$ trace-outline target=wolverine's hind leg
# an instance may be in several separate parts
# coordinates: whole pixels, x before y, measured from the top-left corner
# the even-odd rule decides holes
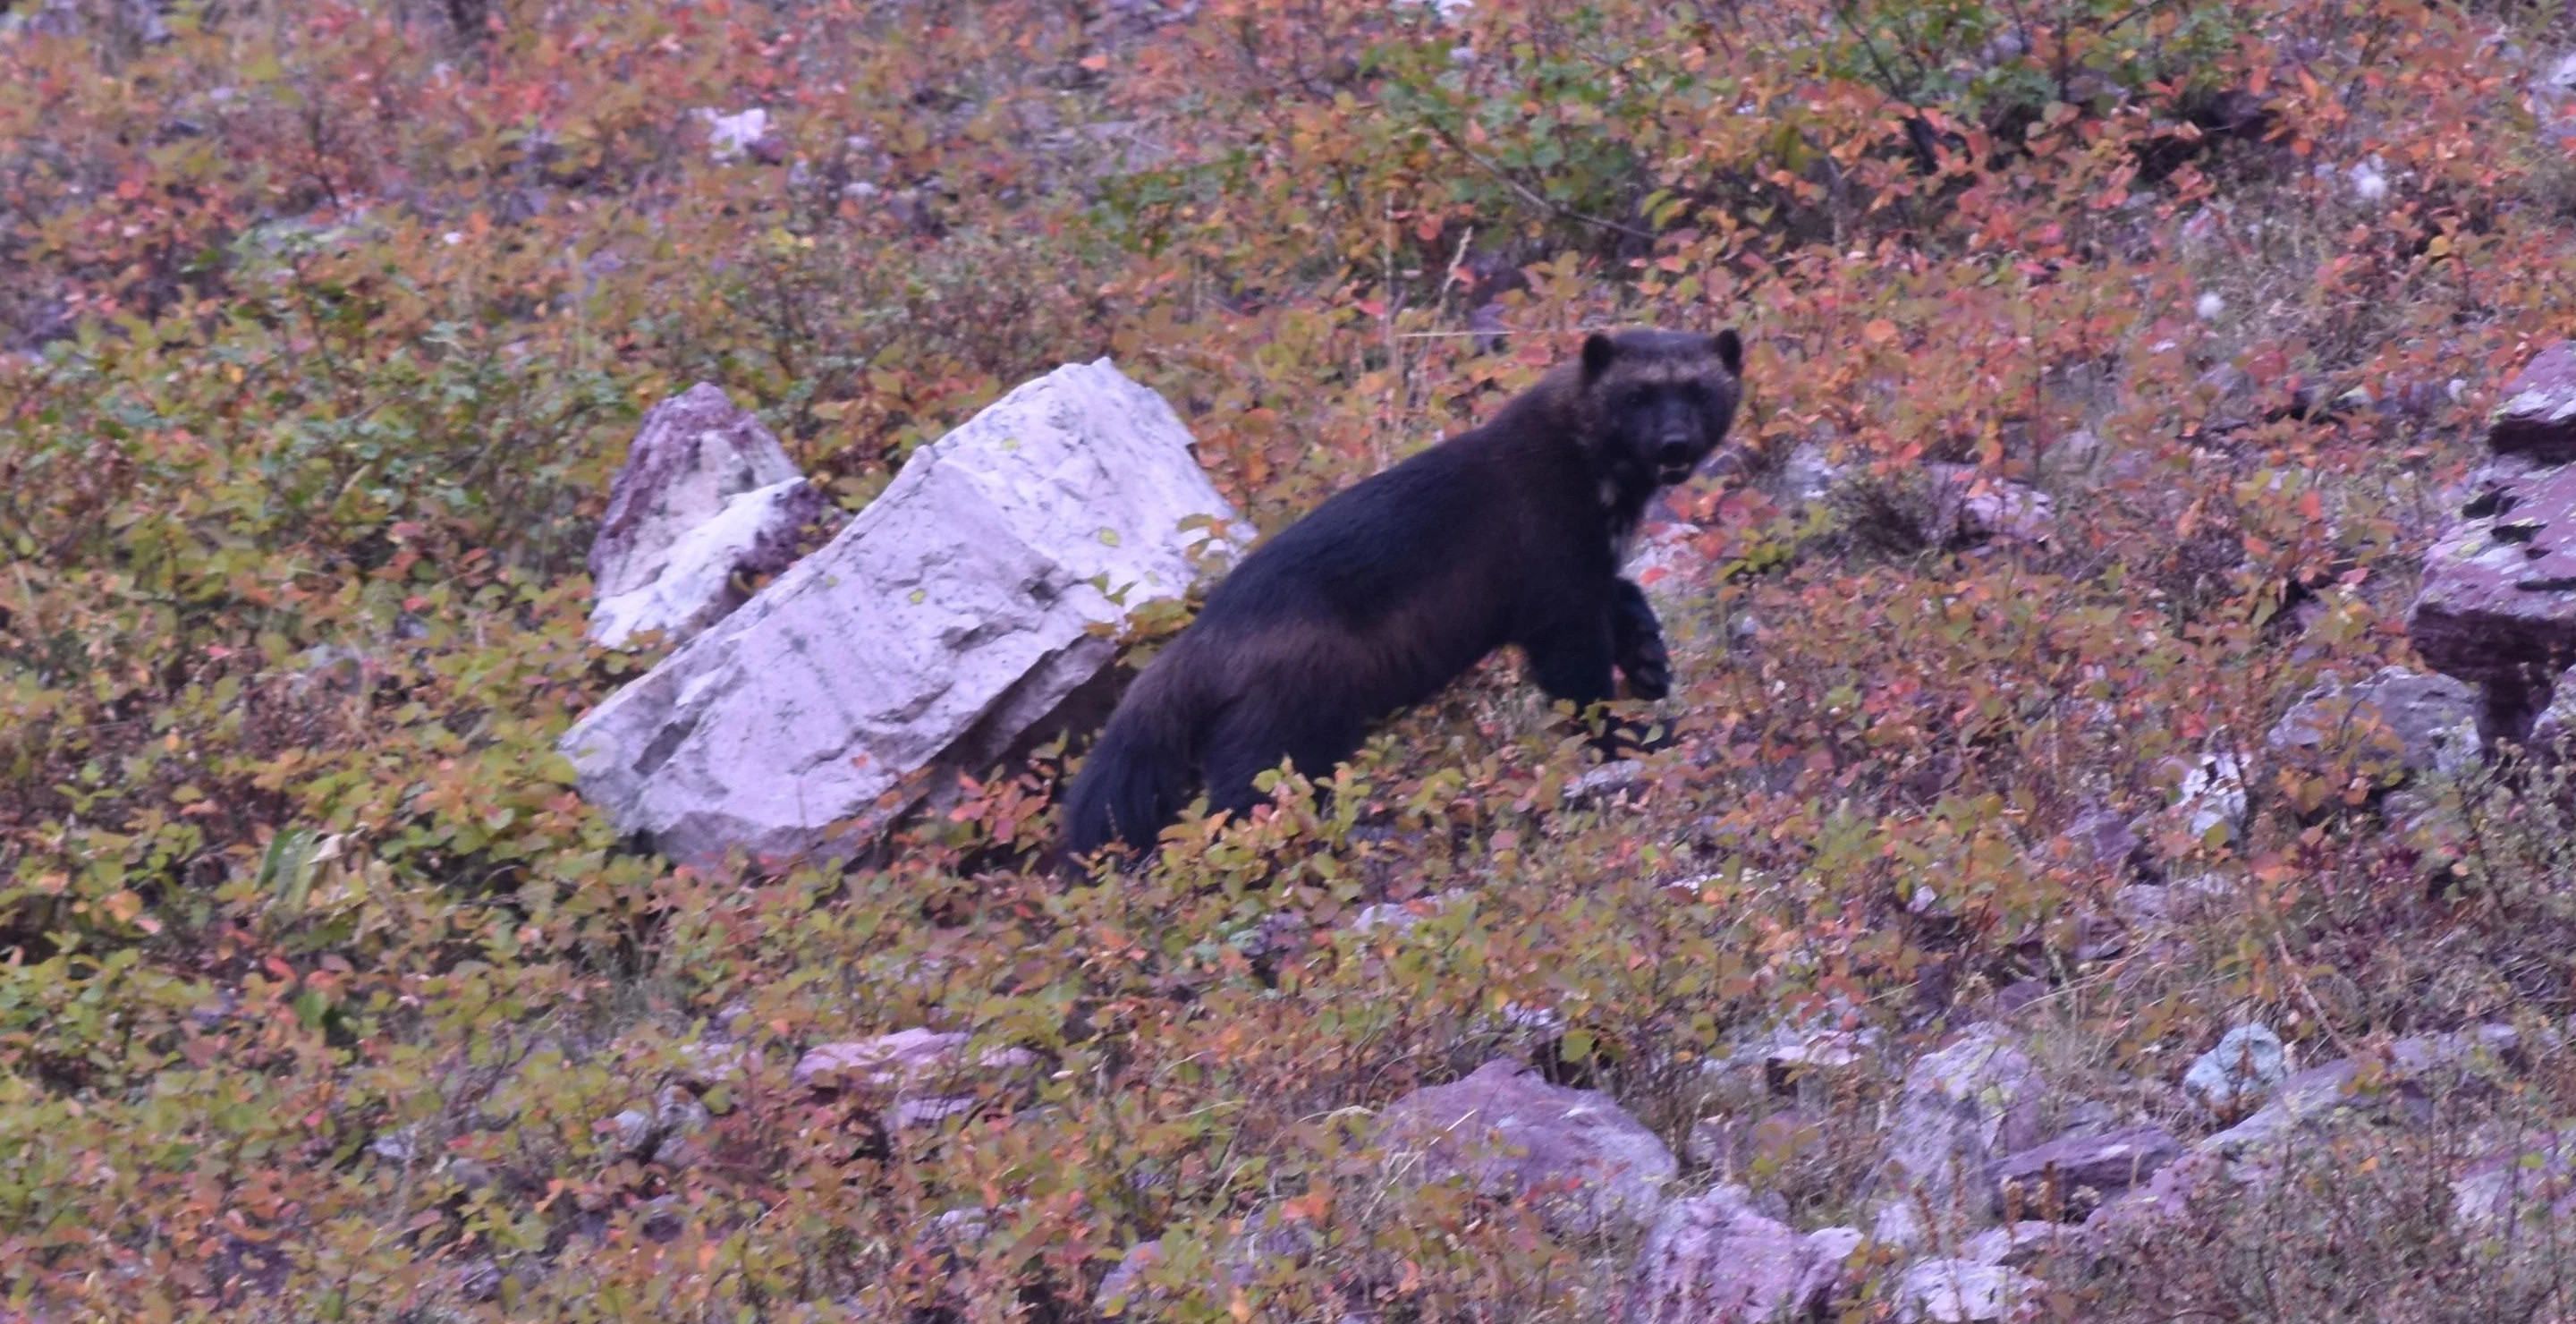
[[[1327,697],[1282,695],[1242,696],[1217,721],[1206,746],[1204,761],[1210,813],[1224,809],[1240,819],[1269,798],[1254,786],[1254,778],[1287,758],[1303,776],[1320,783],[1357,750],[1366,729],[1364,720],[1347,712]]]

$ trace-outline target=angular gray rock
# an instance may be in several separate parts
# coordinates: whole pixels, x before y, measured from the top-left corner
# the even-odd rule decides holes
[[[682,642],[742,603],[733,576],[780,572],[793,563],[798,533],[824,516],[823,494],[804,479],[777,441],[748,411],[736,408],[719,388],[704,382],[650,410],[612,487],[609,504],[588,556],[596,597],[589,635],[604,646],[622,647],[639,632],[661,630],[666,644]]]
[[[918,1027],[861,1040],[827,1043],[805,1052],[792,1071],[792,1079],[799,1088],[828,1091],[855,1089],[909,1091],[966,1080],[976,1069],[993,1072],[1025,1067],[1036,1059],[1024,1050],[1006,1047],[989,1049],[969,1059],[966,1050],[972,1036],[963,1032],[944,1032]]]
[[[1773,503],[1792,513],[1826,500],[1842,472],[1840,467],[1833,464],[1825,447],[1814,442],[1805,442],[1794,447],[1764,485]]]
[[[2507,387],[2506,398],[2490,420],[2489,447],[2497,455],[2524,455],[2557,465],[2576,459],[2576,342],[2561,341],[2547,347],[2534,357]]]
[[[1020,1076],[1037,1061],[1033,1054],[1019,1048],[999,1047],[969,1055],[967,1034],[914,1028],[864,1040],[825,1044],[808,1051],[796,1064],[791,1078],[798,1087],[826,1096],[857,1095],[876,1105],[888,1128],[897,1131],[929,1127],[974,1110],[980,1103],[979,1087]]]
[[[2235,1027],[2224,1034],[2217,1045],[2191,1062],[2182,1080],[2183,1087],[2213,1111],[2228,1113],[2264,1095],[2289,1075],[2285,1047],[2275,1032],[2259,1021]]]
[[[2198,1149],[2165,1166],[2145,1182],[2107,1202],[2088,1216],[2082,1228],[2082,1246],[2092,1254],[2116,1254],[2138,1241],[2157,1237],[2166,1229],[2192,1220],[2199,1205],[2223,1195],[2255,1174],[2232,1166],[2224,1156]]]
[[[2348,1112],[2376,1113],[2404,1122],[2430,1119],[2434,1090],[2486,1089],[2491,1083],[2480,1073],[2505,1064],[2519,1052],[2519,1037],[2509,1025],[2487,1025],[2466,1031],[2406,1037],[2364,1054],[2365,1061],[2339,1059],[2286,1076],[2261,1108],[2238,1124],[2201,1140],[2200,1149],[2236,1159],[2277,1145],[2300,1131]]]
[[[2483,1230],[2525,1222],[2545,1227],[2576,1215],[2576,1128],[2544,1134],[2491,1153],[2471,1163],[2451,1184],[2454,1221],[2463,1228]]]
[[[2527,747],[2537,756],[2554,763],[2563,763],[2576,756],[2576,668],[2558,675],[2551,684],[2551,698],[2537,713],[2526,741]]]
[[[2487,740],[2523,740],[2537,711],[2549,703],[2553,679],[2576,661],[2576,468],[2567,463],[2576,457],[2576,343],[2561,342],[2544,349],[2507,388],[2506,399],[2491,420],[2487,444],[2494,457],[2475,477],[2454,521],[2429,552],[2408,628],[2416,650],[2436,670],[2485,687],[2481,732]]]
[[[1898,1279],[1895,1292],[1896,1320],[1926,1324],[1967,1324],[2037,1318],[2044,1284],[2013,1269],[1966,1259],[1924,1259],[1909,1266]]]
[[[1983,473],[1974,466],[1935,463],[1926,467],[1932,481],[1932,513],[1923,531],[1924,542],[1933,547],[1964,546],[1994,540],[2031,543],[2047,542],[2055,527],[2054,503],[2049,496],[2025,485]]]
[[[2266,745],[2287,758],[2312,763],[2337,741],[2367,732],[2379,738],[2380,750],[2409,772],[2437,772],[2453,776],[2473,765],[2480,752],[2477,724],[2481,704],[2474,688],[2451,676],[2422,674],[2393,665],[2350,687],[2331,676],[2296,702],[2266,736]]]
[[[1996,1187],[1999,1215],[2080,1220],[2104,1202],[2149,1179],[2155,1171],[2183,1155],[2182,1144],[2160,1127],[2140,1126],[2101,1135],[2062,1138],[2003,1158],[1990,1166],[1989,1175]]]
[[[1956,1258],[1983,1264],[2022,1268],[2055,1255],[2074,1251],[2078,1245],[2080,1230],[2063,1223],[2035,1220],[2022,1220],[1980,1232],[1962,1242]]]
[[[1873,1235],[1881,1241],[1902,1246],[1917,1246],[1947,1223],[1955,1230],[1990,1223],[1997,1203],[1991,1163],[2035,1144],[2043,1081],[2029,1058],[1989,1026],[1977,1026],[1956,1043],[1919,1060],[1909,1072],[1894,1114],[1884,1132],[1879,1162],[1868,1181],[1874,1215]]]
[[[1568,1232],[1588,1232],[1616,1223],[1642,1224],[1654,1219],[1664,1202],[1664,1188],[1678,1173],[1678,1162],[1660,1139],[1603,1093],[1551,1085],[1517,1061],[1496,1058],[1459,1082],[1420,1089],[1388,1106],[1381,1120],[1380,1143],[1390,1165],[1416,1181],[1437,1182],[1461,1176],[1483,1194],[1533,1202],[1549,1226]]]
[[[1129,1247],[1120,1260],[1103,1279],[1093,1298],[1094,1310],[1113,1318],[1124,1316],[1144,1295],[1143,1275],[1163,1258],[1160,1238],[1141,1241]]]
[[[1231,547],[1232,513],[1190,455],[1190,435],[1162,399],[1099,360],[1026,383],[911,459],[891,485],[824,547],[586,715],[560,742],[586,796],[623,832],[648,834],[659,850],[684,863],[713,867],[738,848],[766,864],[862,844],[928,797],[1001,759],[1110,664],[1114,650],[1105,630],[1145,601],[1179,595],[1198,571],[1197,554]]]
[[[1630,1324],[1756,1324],[1821,1317],[1841,1276],[1843,1263],[1860,1241],[1858,1232],[1839,1228],[1805,1236],[1752,1208],[1743,1187],[1725,1186],[1669,1207],[1648,1235],[1632,1274],[1622,1317]]]

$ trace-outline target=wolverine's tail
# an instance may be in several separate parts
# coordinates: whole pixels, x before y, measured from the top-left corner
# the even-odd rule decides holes
[[[1119,704],[1087,758],[1067,798],[1065,847],[1078,859],[1116,840],[1140,852],[1152,849],[1161,828],[1177,813],[1187,795],[1210,702],[1186,635],[1148,666]]]

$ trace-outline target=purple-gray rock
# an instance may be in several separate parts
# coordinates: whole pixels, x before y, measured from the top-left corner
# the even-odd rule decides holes
[[[2422,585],[2408,622],[2417,651],[2436,669],[2486,688],[2480,733],[2488,740],[2522,740],[2536,713],[2550,701],[2554,678],[2576,661],[2576,468],[2567,464],[2576,457],[2576,342],[2561,341],[2544,349],[2515,378],[2491,420],[2488,440],[2494,459],[2473,478],[2455,520],[2428,555]]]
[[[2140,1126],[2102,1135],[2063,1138],[2012,1155],[1989,1166],[1989,1175],[1997,1188],[1998,1213],[2081,1219],[2104,1200],[2122,1194],[2183,1154],[2182,1144],[2160,1127]]]
[[[1516,1061],[1497,1058],[1456,1083],[1422,1088],[1388,1106],[1382,1119],[1381,1146],[1391,1163],[1431,1183],[1461,1176],[1483,1194],[1534,1202],[1549,1225],[1567,1231],[1590,1231],[1617,1222],[1641,1224],[1654,1218],[1664,1202],[1664,1188],[1679,1172],[1675,1157],[1660,1139],[1603,1093],[1553,1086]]]
[[[1848,1228],[1803,1235],[1752,1208],[1742,1187],[1726,1186],[1670,1206],[1649,1233],[1631,1276],[1623,1317],[1630,1324],[1756,1324],[1821,1317],[1841,1276],[1843,1262],[1861,1238]]]
[[[2027,1055],[2005,1043],[1993,1027],[1977,1026],[1952,1045],[1919,1060],[1908,1073],[1894,1116],[1885,1129],[1879,1162],[1868,1180],[1878,1240],[1912,1246],[1942,1230],[1937,1224],[1977,1227],[1991,1220],[1997,1197],[1988,1165],[2035,1143],[2043,1081]]]
[[[1965,1259],[1941,1258],[1916,1261],[1899,1276],[1895,1289],[1896,1319],[1907,1324],[1972,1324],[2036,1318],[2044,1283],[2008,1267]]]
[[[2377,736],[2385,753],[2407,771],[2457,774],[2472,765],[2480,752],[2476,726],[2481,706],[2477,692],[2461,680],[2446,675],[2426,675],[2393,665],[2348,688],[2332,675],[2293,705],[2267,735],[2267,745],[2286,758],[2312,764],[2348,731]]]
[[[2506,399],[2497,409],[2490,423],[2489,446],[2497,455],[2525,455],[2554,465],[2576,460],[2576,342],[2561,341],[2547,347],[2532,359],[2506,388]]]
[[[778,573],[793,563],[799,534],[826,514],[823,494],[804,479],[775,438],[747,411],[736,408],[719,388],[702,382],[650,410],[611,488],[608,506],[587,558],[597,598],[589,627],[593,640],[620,648],[638,633],[660,630],[667,644],[684,641],[742,604],[734,577]]]

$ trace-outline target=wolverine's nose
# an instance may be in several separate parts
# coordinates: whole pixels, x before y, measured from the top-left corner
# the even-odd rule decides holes
[[[1682,468],[1690,464],[1693,458],[1692,447],[1686,440],[1665,440],[1656,451],[1656,459],[1659,466],[1668,469]]]

